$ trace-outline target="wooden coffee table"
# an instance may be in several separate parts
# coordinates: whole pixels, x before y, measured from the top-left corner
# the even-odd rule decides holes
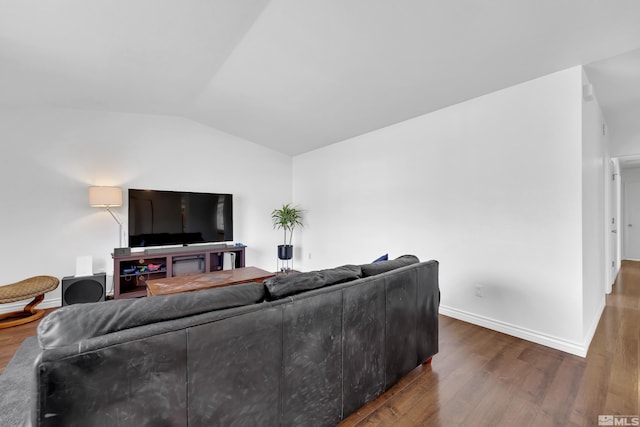
[[[254,267],[246,267],[206,273],[177,276],[162,279],[148,280],[146,283],[148,296],[166,295],[232,285],[250,282],[261,282],[275,275],[274,273]]]

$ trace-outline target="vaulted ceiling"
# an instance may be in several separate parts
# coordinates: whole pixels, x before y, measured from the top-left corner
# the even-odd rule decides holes
[[[640,3],[636,0],[495,0],[489,1],[423,0],[0,0],[0,106],[51,106],[84,109],[183,116],[285,153],[299,154],[562,69],[596,62],[587,72],[593,77],[597,97],[603,96],[606,118],[619,127],[630,121],[616,118],[639,112],[640,94],[632,101],[605,93],[613,75],[613,91],[619,91],[617,65],[595,61],[626,61],[627,84],[640,85],[638,58],[640,46]]]

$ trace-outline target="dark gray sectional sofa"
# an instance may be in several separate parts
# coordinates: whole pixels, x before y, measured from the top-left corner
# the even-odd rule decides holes
[[[347,266],[321,271],[277,276],[261,284],[252,283],[176,295],[75,305],[60,308],[43,319],[37,331],[41,350],[35,363],[30,417],[26,424],[37,426],[314,426],[333,426],[397,382],[403,376],[438,352],[438,261],[420,262],[411,255],[399,259],[361,266]]]

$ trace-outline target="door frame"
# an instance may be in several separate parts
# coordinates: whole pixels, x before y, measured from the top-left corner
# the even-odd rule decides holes
[[[612,288],[621,265],[622,238],[619,225],[622,213],[622,188],[620,170],[620,157],[613,157],[605,160],[605,199],[604,214],[605,222],[604,226],[605,260],[605,292],[608,294],[612,292]]]
[[[610,272],[607,282],[606,289],[607,294],[611,293],[613,284],[616,280],[617,274],[621,266],[622,256],[622,237],[623,229],[620,225],[622,218],[622,181],[620,171],[620,158],[617,157],[609,159],[609,164],[610,170],[607,179],[609,183],[606,187],[609,191],[606,209],[610,211],[604,216],[607,223],[605,230],[607,234],[605,241],[607,246],[606,250],[607,258],[606,262],[607,266],[606,270]],[[615,238],[611,240],[611,233],[615,233]]]
[[[613,283],[620,268],[622,259],[623,242],[626,237],[626,227],[622,226],[624,200],[623,181],[621,173],[621,169],[625,167],[640,167],[640,155],[628,155],[610,158],[608,164],[610,170],[607,178],[611,184],[606,186],[608,195],[605,208],[611,211],[605,216],[607,222],[606,231],[607,235],[611,232],[611,220],[615,222],[617,231],[614,243],[615,247],[611,247],[611,240],[609,234],[606,240],[607,267],[606,271],[610,271],[610,267],[612,263],[615,267],[612,275],[607,282],[607,293],[610,293]]]

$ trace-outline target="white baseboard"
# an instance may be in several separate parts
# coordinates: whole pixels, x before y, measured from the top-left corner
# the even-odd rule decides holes
[[[30,300],[24,300],[26,301],[21,301],[10,303],[0,305],[0,313],[6,313],[15,311],[19,311],[23,310]],[[62,301],[61,296],[57,298],[46,299],[37,306],[36,309],[53,308],[59,307],[62,305]]]
[[[499,321],[472,313],[441,305],[439,309],[440,313],[447,316],[516,337],[582,357],[586,356],[588,348],[588,344],[573,342],[545,334],[515,325]],[[587,342],[590,343],[592,335]],[[594,328],[593,333],[596,333]]]

